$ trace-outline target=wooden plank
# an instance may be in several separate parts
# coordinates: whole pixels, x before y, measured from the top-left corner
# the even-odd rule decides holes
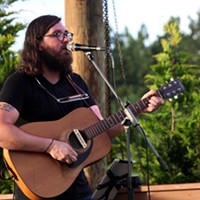
[[[151,199],[154,200],[171,200],[169,199],[174,200],[196,200],[200,199],[200,191],[194,190],[186,190],[182,191],[175,191],[159,192],[155,192],[151,193]]]
[[[13,194],[0,194],[0,200],[13,200]]]
[[[200,183],[188,183],[184,184],[174,184],[158,185],[154,185],[150,186],[150,192],[151,200],[193,200],[200,199]],[[148,187],[146,186],[141,186],[140,188],[136,189],[134,189],[134,199],[137,200],[148,200]],[[114,199],[115,200],[127,200],[128,196],[128,192],[126,188],[122,188]]]
[[[188,183],[184,184],[173,184],[157,185],[151,185],[150,188],[151,191],[163,191],[180,190],[178,191],[183,190],[200,190],[200,183]],[[148,187],[146,186],[142,186],[139,188],[134,190],[137,191],[148,191]]]

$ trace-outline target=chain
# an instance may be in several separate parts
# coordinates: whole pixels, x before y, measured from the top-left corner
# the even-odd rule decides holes
[[[105,37],[105,44],[106,48],[105,55],[105,62],[106,72],[106,76],[109,82],[110,80],[110,49],[110,35],[109,37],[110,30],[108,16],[108,4],[107,0],[103,0],[102,6],[103,8],[103,19],[104,23]],[[111,102],[110,98],[111,96],[110,91],[108,87],[106,87],[106,115],[109,116],[111,112],[110,103]]]
[[[117,46],[119,58],[120,64],[122,75],[124,82],[125,89],[126,91],[126,95],[127,99],[129,99],[128,96],[127,85],[127,81],[126,77],[124,64],[123,62],[123,58],[121,50],[120,40],[118,28],[117,16],[116,13],[115,2],[116,1],[112,0],[113,10],[114,14],[114,18],[116,31],[116,36]]]
[[[110,30],[108,12],[108,2],[107,0],[103,0],[102,4],[103,10],[103,16],[105,35],[105,47],[106,45],[105,58],[106,76],[109,81],[111,80],[111,73],[110,60],[111,56],[110,47]],[[116,31],[116,37],[118,53],[120,62],[120,66],[124,83],[126,94],[127,99],[129,99],[128,95],[127,84],[127,80],[125,72],[125,68],[124,66],[122,53],[121,49],[119,33],[118,28],[117,17],[116,13],[115,4],[114,0],[112,0],[112,1],[114,16]],[[111,112],[110,104],[111,100],[111,94],[109,89],[107,86],[106,91],[106,115],[109,116]],[[113,72],[113,76],[114,78],[114,73],[116,72]],[[113,80],[115,86],[115,80]]]

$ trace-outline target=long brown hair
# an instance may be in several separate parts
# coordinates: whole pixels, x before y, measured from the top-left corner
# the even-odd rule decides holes
[[[24,44],[24,47],[21,53],[20,61],[18,67],[20,71],[30,75],[38,75],[42,74],[42,62],[40,56],[39,45],[44,36],[48,31],[50,28],[62,20],[58,17],[53,15],[43,15],[33,20],[29,25],[26,32]]]

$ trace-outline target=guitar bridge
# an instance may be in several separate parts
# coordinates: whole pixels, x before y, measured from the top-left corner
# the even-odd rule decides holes
[[[87,144],[81,134],[79,130],[78,129],[74,129],[73,131],[75,135],[82,147],[82,148],[86,148],[87,146]]]

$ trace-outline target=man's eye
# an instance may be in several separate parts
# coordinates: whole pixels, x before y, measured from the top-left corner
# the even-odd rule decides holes
[[[56,37],[57,36],[60,36],[61,34],[61,32],[55,32]]]

